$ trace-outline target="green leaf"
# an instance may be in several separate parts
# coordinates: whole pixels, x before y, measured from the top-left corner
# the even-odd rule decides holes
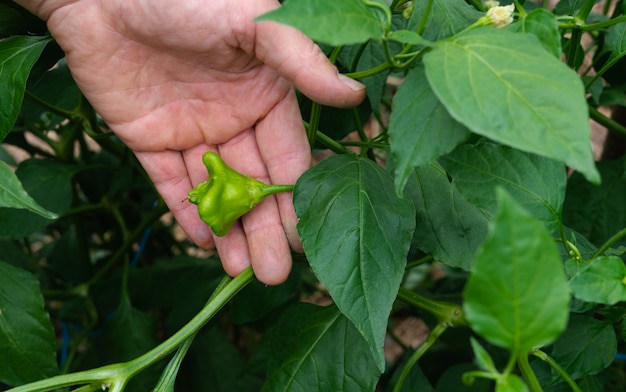
[[[615,256],[603,256],[593,259],[588,267],[581,271],[573,277],[570,283],[571,288],[575,296],[581,300],[609,305],[613,305],[618,302],[622,301],[626,301],[626,267],[621,259]]]
[[[291,392],[328,391],[373,391],[380,375],[376,362],[373,358],[367,344],[351,322],[334,306],[320,307],[311,304],[301,303],[292,307],[281,315],[271,334],[271,355],[268,362],[267,379],[262,391],[287,391]]]
[[[70,208],[73,196],[72,179],[74,175],[86,167],[69,165],[42,159],[31,159],[22,162],[18,167],[16,174],[28,194],[43,207],[57,214],[61,214]],[[50,223],[49,219],[41,217],[25,210],[6,208],[0,208],[0,222],[4,222],[0,227],[0,237],[17,238],[28,235]]]
[[[24,189],[18,178],[11,168],[5,163],[0,160],[0,207],[16,208],[21,209],[26,209],[48,219],[56,219],[57,215],[38,204]]]
[[[416,228],[412,243],[418,248],[433,255],[437,259],[450,266],[469,270],[474,254],[487,235],[488,219],[477,207],[472,204],[459,192],[454,183],[450,183],[444,170],[437,166],[429,165],[415,169],[407,184],[406,191],[415,204],[416,212]]]
[[[318,0],[314,1],[302,0],[288,0],[280,7],[256,18],[255,21],[275,21],[295,27],[314,40],[320,42],[335,46],[352,44],[365,42],[371,39],[382,39],[383,24],[362,0],[350,1]]]
[[[432,47],[435,45],[430,41],[425,39],[418,34],[413,31],[407,30],[396,30],[398,31],[393,31],[388,34],[387,38],[391,40],[397,41],[403,43],[407,43],[413,45],[420,45],[428,47]]]
[[[561,337],[555,341],[551,355],[556,362],[560,364],[574,380],[586,375],[596,374],[610,365],[613,361],[617,352],[617,341],[612,324],[588,316],[572,314],[568,327]]]
[[[306,254],[317,277],[324,285],[339,308],[355,325],[369,344],[380,370],[384,369],[383,346],[388,318],[400,284],[406,263],[406,259],[415,224],[415,211],[410,199],[398,199],[393,192],[393,180],[381,167],[369,160],[355,156],[342,155],[329,157],[303,174],[295,185],[294,202],[296,212],[300,219],[297,227]]]
[[[493,374],[497,374],[498,373],[497,369],[493,360],[489,354],[475,338],[471,337],[470,341],[474,354],[477,363],[480,368]]]
[[[421,33],[422,37],[431,41],[435,41],[449,37],[460,32],[485,15],[463,0],[433,0],[432,7],[429,12]],[[427,11],[428,1],[417,1],[413,3],[414,8],[407,29],[415,31],[422,21],[423,16]]]
[[[418,364],[414,364],[411,368],[405,379],[399,392],[410,392],[414,391],[425,392],[435,392],[430,382]],[[406,350],[401,362],[396,364],[396,370],[388,384],[386,390],[388,392],[392,392],[398,378],[403,370],[403,366],[407,363],[410,358],[410,354],[414,352],[411,350]]]
[[[495,392],[526,392],[529,390],[527,386],[520,377],[514,374],[509,374],[505,377],[502,377],[497,379],[496,387]]]
[[[469,136],[469,131],[461,124],[452,118],[434,94],[428,83],[425,74],[424,67],[420,65],[413,69],[400,85],[397,92],[394,96],[389,126],[389,132],[391,143],[391,150],[395,164],[395,184],[396,194],[401,195],[405,185],[414,168],[425,165],[451,150]]]
[[[614,25],[609,27],[606,34],[604,44],[603,50],[610,51],[609,63],[613,64],[614,63],[625,55],[626,55],[626,23],[618,23]]]
[[[55,336],[48,314],[44,308],[38,280],[30,273],[0,261],[0,351],[2,355],[0,362],[0,382],[14,386],[23,384],[54,376],[59,373],[56,363],[56,349]]]
[[[156,320],[154,315],[141,311],[133,307],[128,298],[123,298],[107,324],[103,336],[103,341],[107,362],[112,363],[129,361],[143,355],[158,344],[156,332]],[[141,373],[130,382],[134,390],[150,390],[157,382],[162,366],[152,367],[147,371]]]
[[[105,336],[107,347],[108,359],[112,362],[119,362],[131,360],[143,354],[156,346],[157,342],[156,337],[156,321],[153,315],[148,314],[135,309],[127,298],[123,298],[106,327]]]
[[[54,68],[48,71],[35,83],[27,89],[29,95],[23,104],[21,116],[28,119],[39,119],[45,116],[49,116],[49,124],[45,125],[51,129],[67,119],[67,117],[80,115],[79,110],[82,100],[82,94],[75,82],[65,61],[61,60]],[[57,111],[66,113],[66,115],[62,115],[47,113],[47,108],[55,108]]]
[[[478,251],[464,293],[464,309],[471,328],[492,343],[510,350],[514,355],[550,343],[561,333],[566,326],[570,301],[569,290],[562,267],[558,250],[552,239],[541,223],[534,219],[526,212],[503,190],[499,190],[497,199],[499,207],[487,239]]]
[[[240,351],[240,347],[235,347],[228,336],[217,327],[211,325],[196,336],[190,349],[183,362],[177,382],[175,391],[212,392],[223,392],[234,391],[239,392],[252,391],[257,392],[261,390],[261,381],[251,373],[251,364]]]
[[[591,148],[588,113],[583,86],[577,74],[560,61],[543,49],[534,35],[514,33],[490,27],[476,28],[443,41],[438,42],[438,46],[424,56],[427,77],[434,91],[453,117],[465,125],[473,132],[518,149],[562,161],[579,171],[591,182],[598,183],[600,178],[594,164]]]
[[[41,54],[44,48],[51,38],[47,37],[18,36],[0,40],[0,72],[2,83],[0,90],[0,107],[2,107],[2,111],[0,111],[0,141],[2,141],[11,130],[19,113],[25,90],[25,86],[31,69]]]
[[[469,385],[462,381],[465,377],[465,373],[470,372],[475,372],[477,369],[476,365],[472,363],[460,363],[462,364],[453,365],[447,368],[443,373],[439,379],[436,386],[436,391],[443,392],[451,391],[458,392],[493,392],[494,389],[493,384],[490,380],[478,377],[474,378],[473,382]]]
[[[567,181],[566,169],[562,163],[543,157],[487,142],[474,145],[462,145],[442,159],[442,165],[453,179],[460,192],[473,204],[485,211],[491,216],[496,213],[496,187],[503,187],[520,205],[543,223],[550,233],[561,225],[561,213]]]
[[[563,222],[581,234],[598,247],[620,230],[626,226],[626,204],[623,197],[626,193],[626,157],[613,161],[598,161],[598,168],[602,177],[602,184],[595,186],[589,183],[578,173],[574,173],[570,178],[567,185],[566,196],[563,208]]]
[[[243,324],[258,320],[274,311],[278,308],[285,305],[288,301],[293,299],[293,294],[296,290],[299,283],[301,271],[298,265],[294,265],[294,268],[286,282],[276,286],[268,286],[257,280],[254,281],[249,284],[231,300],[229,309],[230,311],[229,316],[233,324]]]
[[[507,29],[514,32],[521,32],[533,34],[537,37],[545,49],[559,59],[562,51],[561,44],[561,35],[558,27],[558,23],[554,13],[544,8],[538,8],[527,14],[516,23],[509,25]]]

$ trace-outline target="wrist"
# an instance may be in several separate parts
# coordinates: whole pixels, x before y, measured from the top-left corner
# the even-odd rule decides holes
[[[79,0],[12,0],[16,3],[23,7],[27,10],[40,18],[45,21],[47,21],[52,13],[56,10],[66,5],[74,2]]]

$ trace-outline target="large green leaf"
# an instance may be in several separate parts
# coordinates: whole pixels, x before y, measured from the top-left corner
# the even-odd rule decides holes
[[[367,344],[351,322],[334,306],[320,307],[310,304],[300,303],[292,307],[282,314],[272,332],[267,378],[263,391],[285,391],[294,392],[327,391],[357,392],[374,390],[380,373],[376,363],[372,356]]]
[[[261,390],[262,381],[253,375],[254,370],[248,360],[242,353],[239,347],[234,346],[229,337],[217,327],[211,325],[203,330],[194,338],[192,346],[184,359],[174,391],[215,392],[246,392],[250,391],[257,392]]]
[[[42,125],[52,130],[74,113],[74,115],[79,115],[79,110],[82,100],[82,95],[71,74],[66,62],[62,60],[52,69],[44,73],[35,83],[29,82],[28,92],[31,96],[26,98],[23,104],[20,116],[27,125],[31,121],[41,121],[45,117],[48,122]],[[66,115],[52,114],[47,112],[48,108],[54,108],[61,112],[70,113]]]
[[[624,203],[624,195],[626,195],[626,157],[618,160],[598,162],[598,168],[602,176],[602,183],[599,187],[589,184],[579,173],[574,173],[568,182],[565,201],[563,207],[563,222],[581,234],[598,247],[620,230],[626,226],[626,203]],[[626,241],[621,244],[626,245]]]
[[[550,343],[566,328],[570,297],[568,287],[557,247],[543,225],[526,212],[503,190],[498,190],[499,209],[487,239],[478,251],[464,293],[464,309],[471,328],[492,343],[510,350],[516,354]]]
[[[579,171],[591,182],[598,183],[600,178],[595,167],[591,150],[589,120],[583,85],[576,73],[544,49],[534,35],[515,33],[490,27],[483,27],[470,30],[438,43],[437,47],[424,56],[427,77],[434,91],[452,116],[474,132],[518,149],[562,161]]]
[[[147,352],[158,344],[156,332],[156,321],[155,316],[134,308],[128,298],[123,298],[106,324],[102,338],[107,362],[112,363],[129,361]],[[132,390],[148,390],[157,383],[159,368],[153,368],[141,373],[131,381]]]
[[[501,187],[514,197],[519,204],[536,218],[543,222],[550,232],[561,226],[561,213],[567,180],[566,169],[560,162],[491,143],[481,143],[477,145],[463,145],[442,159],[442,164],[462,194],[473,204],[485,211],[491,216],[496,213],[496,188]]]
[[[20,109],[25,90],[25,86],[31,69],[41,54],[44,48],[51,38],[47,37],[19,36],[0,40],[0,106],[2,109],[0,112],[0,141],[2,141],[10,131],[14,124]]]
[[[393,155],[395,166],[395,185],[397,194],[401,195],[405,185],[414,168],[428,163],[451,150],[459,143],[469,136],[469,132],[464,126],[452,118],[434,94],[428,83],[425,74],[424,67],[420,65],[411,71],[403,81],[393,99],[392,109],[389,126],[389,133],[391,141],[391,151]]]
[[[415,224],[413,205],[408,198],[400,199],[393,193],[393,180],[381,167],[369,160],[355,156],[342,155],[329,157],[305,173],[296,183],[294,194],[294,205],[300,219],[297,227],[305,252],[316,275],[325,286],[339,308],[355,325],[363,335],[370,346],[380,370],[384,369],[383,345],[388,318],[401,281]]]
[[[370,39],[381,39],[383,34],[383,25],[381,21],[368,7],[363,0],[346,1],[322,0],[311,1],[307,0],[289,0],[284,2],[281,7],[256,18],[256,21],[274,21],[290,25],[297,28],[314,40],[336,46],[366,42]]]
[[[444,170],[434,165],[428,165],[414,170],[407,184],[406,191],[415,204],[416,212],[416,227],[413,239],[413,245],[427,253],[432,254],[435,258],[452,267],[458,267],[469,270],[474,254],[487,235],[488,218],[485,214],[472,204],[459,192],[454,183],[450,183]]]
[[[18,167],[16,174],[28,194],[43,207],[57,214],[63,213],[70,207],[73,195],[72,184],[72,179],[75,174],[84,167],[63,164],[41,159],[31,159],[22,162]],[[48,219],[22,209],[6,208],[0,208],[0,237],[16,238],[28,235],[50,223]]]
[[[0,366],[0,382],[15,386],[53,376],[59,372],[56,363],[56,348],[54,332],[48,315],[43,306],[43,299],[37,279],[28,272],[0,261],[0,351],[1,355]]]
[[[602,320],[598,320],[588,315],[577,315],[573,314],[565,332],[554,343],[551,355],[556,362],[574,379],[587,375],[595,374],[609,366],[614,359],[617,352],[617,341],[612,324]]]
[[[56,214],[46,209],[39,204],[25,191],[16,175],[10,167],[5,163],[0,160],[0,207],[4,207],[21,209],[25,209],[49,219],[54,219],[58,216]]]
[[[428,13],[421,35],[426,39],[434,41],[449,37],[460,32],[483,16],[484,14],[463,0],[434,0]],[[408,26],[408,30],[415,30],[420,24],[424,15],[427,11],[429,2],[425,1],[417,1],[413,3],[414,8]]]
[[[593,260],[588,266],[573,277],[570,283],[573,292],[576,297],[584,301],[612,305],[621,301],[626,301],[626,267],[621,259],[615,256],[601,256]]]
[[[617,23],[607,29],[607,33],[605,38],[603,50],[610,52],[609,63],[608,67],[613,64],[618,60],[626,55],[626,23]]]

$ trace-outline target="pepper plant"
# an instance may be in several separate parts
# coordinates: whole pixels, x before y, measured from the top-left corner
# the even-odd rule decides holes
[[[0,103],[0,248],[0,389],[23,392],[56,390],[331,391],[622,391],[626,386],[623,363],[626,334],[626,157],[596,162],[591,150],[590,125],[604,127],[624,143],[626,127],[613,116],[626,108],[626,19],[623,1],[561,0],[556,3],[523,1],[505,5],[475,0],[378,1],[286,0],[281,7],[256,19],[259,24],[272,20],[296,27],[316,41],[341,72],[367,85],[367,101],[350,111],[327,108],[300,95],[301,109],[312,149],[329,156],[304,173],[292,189],[304,254],[295,256],[294,270],[285,284],[269,288],[255,281],[251,269],[234,278],[224,277],[217,255],[202,253],[179,235],[162,202],[131,153],[110,132],[78,90],[46,26],[9,1],[0,3]],[[208,180],[189,193],[203,218],[221,235],[262,196],[248,197],[248,190],[266,188],[224,166],[215,155],[207,154]],[[403,342],[398,325],[406,319],[425,323],[428,334],[422,341]]]

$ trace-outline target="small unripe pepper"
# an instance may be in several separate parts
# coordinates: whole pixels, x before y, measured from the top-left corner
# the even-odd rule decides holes
[[[263,200],[266,196],[280,192],[293,190],[293,185],[268,185],[236,171],[227,165],[216,152],[208,151],[203,155],[202,160],[209,173],[209,180],[200,183],[188,193],[188,201],[198,206],[198,212],[202,220],[208,225],[217,236],[225,236],[233,225],[235,221],[245,214]]]

